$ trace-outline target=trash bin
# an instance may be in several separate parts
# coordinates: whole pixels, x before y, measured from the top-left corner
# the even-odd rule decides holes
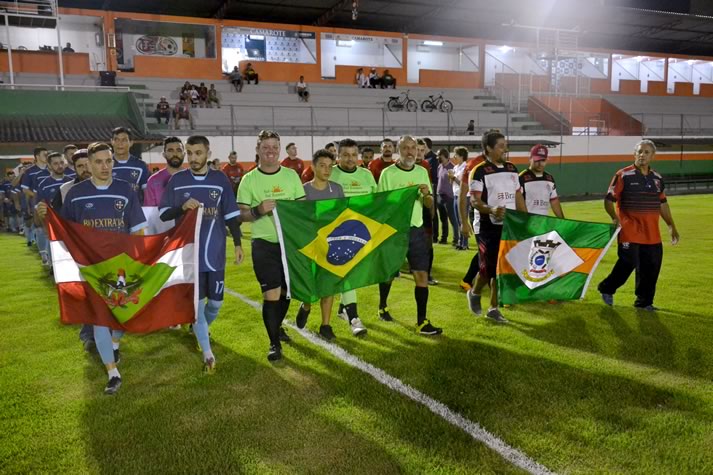
[[[103,86],[116,87],[116,71],[99,71],[100,79],[100,85]]]

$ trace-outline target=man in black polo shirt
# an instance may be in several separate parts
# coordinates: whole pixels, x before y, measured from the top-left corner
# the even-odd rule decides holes
[[[508,323],[498,308],[496,271],[498,254],[503,222],[506,208],[526,212],[526,206],[521,190],[517,169],[513,164],[506,159],[507,143],[504,135],[497,130],[485,134],[483,142],[486,160],[475,167],[473,171],[473,177],[469,185],[472,204],[480,214],[480,230],[477,236],[480,258],[480,270],[474,286],[468,293],[469,305],[472,312],[479,316],[482,312],[480,298],[483,287],[489,283],[491,288],[490,307],[485,315],[498,323]]]

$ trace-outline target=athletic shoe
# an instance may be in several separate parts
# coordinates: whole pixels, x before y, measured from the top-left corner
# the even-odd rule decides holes
[[[87,352],[93,352],[96,348],[96,346],[95,341],[90,339],[91,340],[85,340],[83,343],[84,350]]]
[[[112,395],[116,393],[120,387],[122,382],[121,378],[116,376],[110,378],[107,384],[104,389],[104,395]]]
[[[606,305],[613,306],[614,301],[614,297],[613,294],[601,293],[601,297],[603,301]]]
[[[319,331],[319,335],[323,338],[328,341],[332,341],[337,338],[335,334],[334,334],[331,326],[329,325],[321,325]]]
[[[281,326],[279,330],[279,340],[282,342],[288,343],[291,342],[291,338],[287,335],[286,330]]]
[[[308,311],[304,308],[304,304],[301,304],[299,308],[295,319],[297,327],[301,329],[303,329],[305,326],[310,312]]]
[[[470,284],[464,281],[461,281],[459,285],[463,290],[467,292],[472,288]]]
[[[359,336],[364,335],[367,333],[367,329],[366,329],[361,321],[357,316],[356,318],[352,319],[350,323],[351,329],[352,327],[352,332],[354,336]]]
[[[474,315],[478,316],[482,315],[481,296],[474,293],[472,289],[467,291],[467,298],[469,307],[471,311]]]
[[[118,348],[113,350],[114,361],[115,365],[119,363],[121,358],[120,351]]]
[[[176,324],[178,325],[169,326],[169,329],[174,330],[179,330],[181,329],[181,325],[180,324]]]
[[[267,357],[268,360],[274,362],[279,360],[282,359],[281,347],[280,347],[276,345],[271,345],[269,349],[269,351]]]
[[[32,245],[32,243],[31,242],[27,242],[27,247],[31,247]]]
[[[345,306],[341,305],[338,311],[337,316],[342,319],[349,323],[350,321],[348,311],[347,311]]]
[[[487,317],[493,320],[494,322],[503,324],[508,323],[508,321],[502,314],[498,309],[491,309],[486,313],[486,317]]]
[[[439,284],[439,281],[436,280],[429,276],[428,281],[428,285],[434,286]]]
[[[442,239],[438,241],[438,244],[448,244],[447,237],[446,239]]]
[[[638,307],[640,306],[635,306],[637,309],[646,311],[650,312],[654,312],[659,310],[659,308],[654,306],[655,305],[646,305],[648,306]]]
[[[381,320],[389,322],[393,321],[393,319],[389,312],[389,311],[388,307],[384,307],[383,310],[381,307],[378,311],[378,315]]]
[[[203,372],[207,374],[214,374],[215,372],[216,367],[216,363],[214,358],[209,358],[204,361]]]
[[[438,335],[442,334],[442,329],[432,325],[429,320],[425,320],[422,324],[418,325],[418,333],[422,335],[432,336],[434,335]]]

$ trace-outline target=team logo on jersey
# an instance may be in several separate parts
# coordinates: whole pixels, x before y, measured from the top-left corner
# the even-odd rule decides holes
[[[85,208],[88,209],[92,209],[94,206],[94,204],[90,202],[89,203],[85,203]]]
[[[282,193],[284,191],[279,185],[275,185],[272,189],[272,193],[278,194],[276,193]]]
[[[135,170],[134,169],[131,173],[132,178],[137,179],[139,175],[139,172]]]
[[[118,211],[123,211],[125,207],[125,204],[124,200],[118,199],[116,201],[115,199],[114,208]]]
[[[98,280],[103,287],[104,291],[103,299],[108,306],[112,309],[119,307],[126,308],[129,303],[138,304],[142,290],[141,285],[144,280],[137,275],[132,275],[130,280],[127,281],[125,269],[119,268],[115,274],[107,274]]]
[[[214,200],[215,201],[217,201],[220,195],[220,193],[216,190],[211,190],[209,193],[210,198]]]
[[[661,184],[660,180],[656,179],[654,179],[653,182],[655,186],[657,192],[660,193],[661,191]]]

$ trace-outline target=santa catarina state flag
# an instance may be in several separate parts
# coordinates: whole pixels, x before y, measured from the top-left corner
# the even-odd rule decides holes
[[[583,298],[596,267],[617,235],[618,229],[613,224],[585,222],[508,210],[504,221],[497,266],[498,299],[501,305],[529,301],[568,300]]]
[[[146,333],[177,324],[191,323],[195,320],[198,298],[198,268],[199,238],[202,208],[187,213],[179,225],[165,233],[149,236],[135,236],[92,229],[63,219],[50,209],[46,218],[48,227],[54,275],[58,290],[62,323],[99,325],[137,333]]]
[[[417,186],[390,191],[339,199],[308,201],[278,201],[274,215],[282,250],[283,262],[291,296],[303,302],[314,302],[320,298],[386,281],[394,277],[404,260],[408,249],[411,215],[418,192]]]

